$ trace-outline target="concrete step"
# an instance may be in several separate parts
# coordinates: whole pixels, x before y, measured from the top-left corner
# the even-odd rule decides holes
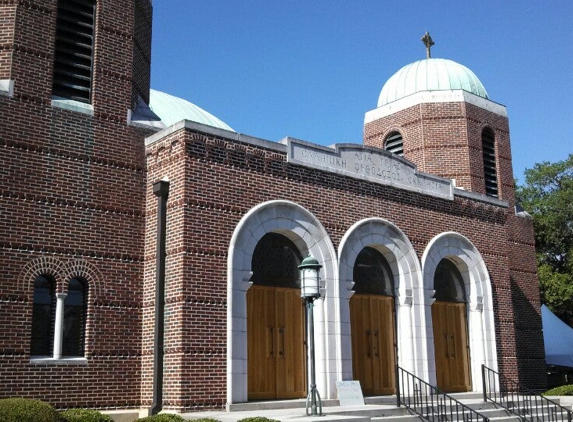
[[[365,397],[365,406],[340,406],[338,400],[323,400],[323,415],[314,417],[306,416],[305,409],[306,399],[253,402],[229,405],[227,411],[196,412],[183,414],[184,418],[191,420],[206,417],[217,419],[223,422],[235,422],[243,418],[261,416],[286,422],[419,422],[423,420],[403,406],[396,407],[396,395],[389,396]],[[490,402],[484,402],[481,393],[458,393],[450,395],[465,405],[487,417],[493,422],[520,422],[520,418],[504,409]],[[439,422],[449,421],[453,422],[457,419],[464,421],[463,412],[456,416],[447,416]]]
[[[261,416],[281,421],[295,422],[296,421],[303,421],[346,422],[371,422],[373,418],[399,422],[419,422],[420,419],[411,415],[405,408],[382,408],[378,406],[364,405],[366,406],[355,406],[342,408],[337,406],[324,407],[322,416],[307,416],[304,408],[286,409],[270,409],[251,411],[219,412],[198,412],[183,414],[184,419],[194,419],[207,417],[216,419],[225,422],[235,422],[244,418]]]
[[[394,396],[394,400],[379,399],[367,400],[368,404],[357,406],[338,406],[338,400],[328,400],[323,402],[322,416],[312,417],[306,415],[306,400],[273,401],[269,402],[252,402],[232,406],[230,411],[213,411],[188,413],[181,415],[187,419],[195,419],[207,417],[217,419],[223,422],[235,422],[243,418],[261,416],[282,421],[294,422],[298,420],[310,422],[315,419],[319,421],[350,422],[370,422],[373,418],[393,420],[397,422],[410,422],[421,420],[411,415],[405,407],[396,408]],[[373,401],[392,404],[369,404]]]
[[[404,415],[397,416],[393,416],[375,417],[371,418],[371,422],[418,422],[423,421],[423,419],[417,415],[413,414],[406,414]]]
[[[449,395],[457,400],[463,402],[466,400],[482,400],[483,402],[483,394],[478,392],[464,392],[460,393],[450,393]]]
[[[529,396],[524,396],[524,400],[519,400],[515,397],[513,397],[514,401],[510,400],[504,399],[503,405],[508,407],[510,413],[526,417],[530,416],[539,420],[549,420],[558,422],[561,421],[568,421],[568,416],[566,410],[554,406],[550,403],[549,408],[545,402],[545,401],[538,399],[536,402],[534,398],[531,404],[526,404],[531,397]],[[559,404],[557,401],[553,400],[554,403]]]
[[[295,399],[291,400],[276,400],[254,401],[243,403],[231,404],[226,407],[229,412],[246,412],[259,410],[280,409],[304,409],[306,404],[306,399]],[[330,407],[339,406],[339,400],[323,400],[322,403],[323,407]]]
[[[305,408],[306,403],[306,399],[294,399],[292,400],[276,400],[254,401],[243,403],[232,404],[228,405],[228,411],[232,412],[239,411],[264,410],[267,409],[286,409]],[[387,405],[396,406],[396,395],[389,395],[387,396],[370,396],[364,398],[365,404],[370,405]],[[340,406],[338,399],[326,399],[322,401],[323,408]]]

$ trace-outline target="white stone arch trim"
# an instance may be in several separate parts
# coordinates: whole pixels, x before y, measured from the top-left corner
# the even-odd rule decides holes
[[[247,402],[247,324],[246,293],[251,284],[251,260],[256,245],[265,234],[271,232],[281,233],[293,241],[303,256],[310,254],[316,258],[323,266],[320,273],[325,299],[315,302],[315,327],[317,388],[325,398],[329,398],[336,392],[326,387],[331,384],[327,379],[336,378],[331,369],[338,358],[334,343],[334,325],[329,322],[334,320],[336,309],[333,298],[335,282],[338,276],[338,265],[335,249],[324,227],[312,213],[294,202],[282,200],[276,200],[259,204],[247,212],[236,226],[230,242],[227,266],[227,302],[227,404]]]
[[[416,325],[415,311],[419,306],[422,286],[421,279],[421,267],[414,248],[405,234],[395,225],[387,220],[380,218],[368,218],[355,223],[345,234],[340,243],[339,252],[340,284],[339,282],[341,342],[342,346],[341,372],[344,380],[352,378],[352,355],[349,301],[352,295],[353,279],[353,269],[357,257],[364,247],[370,246],[375,248],[381,252],[389,263],[394,279],[397,324],[398,364],[404,368],[417,374],[423,374],[427,369],[420,365],[425,362],[424,355],[426,349],[420,342],[420,331]]]
[[[497,371],[497,355],[491,281],[483,258],[477,248],[467,237],[455,232],[446,232],[438,235],[430,241],[422,257],[423,278],[424,282],[426,319],[430,322],[426,327],[428,339],[428,355],[432,357],[431,362],[429,381],[435,385],[436,379],[431,311],[431,306],[434,301],[434,276],[437,265],[442,259],[447,258],[456,264],[462,275],[466,291],[468,318],[468,332],[470,351],[471,379],[473,391],[482,391],[481,372],[482,363]]]

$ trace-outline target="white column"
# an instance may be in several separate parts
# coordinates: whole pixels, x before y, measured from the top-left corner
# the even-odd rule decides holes
[[[53,359],[60,359],[62,351],[63,328],[64,318],[64,303],[67,293],[56,293],[56,301],[55,324],[54,331],[53,354]]]
[[[317,388],[323,399],[327,397],[328,388],[327,385],[327,363],[326,344],[328,340],[325,327],[325,318],[324,295],[323,298],[314,301],[314,316],[315,344],[316,376],[316,382]]]
[[[470,357],[472,376],[473,391],[482,391],[481,372],[481,365],[486,363],[483,332],[484,334],[483,317],[483,297],[478,296],[474,302],[469,304],[469,316],[468,327],[470,335]]]
[[[419,350],[420,346],[415,343],[420,341],[417,337],[415,339],[412,321],[412,306],[413,302],[412,289],[404,289],[396,299],[398,302],[397,328],[398,360],[398,364],[404,369],[415,374],[417,374],[415,360],[415,350]]]

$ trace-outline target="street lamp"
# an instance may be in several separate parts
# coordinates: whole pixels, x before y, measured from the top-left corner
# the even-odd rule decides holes
[[[301,297],[305,300],[307,320],[309,348],[309,366],[310,380],[306,404],[306,412],[307,416],[314,416],[322,414],[322,404],[319,392],[316,387],[315,374],[314,328],[314,320],[313,309],[315,299],[320,298],[320,293],[319,272],[322,267],[315,258],[310,255],[298,266],[300,271],[301,291]],[[319,408],[317,413],[317,403]]]

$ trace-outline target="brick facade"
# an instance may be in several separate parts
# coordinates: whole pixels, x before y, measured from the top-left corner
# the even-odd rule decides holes
[[[143,138],[151,132],[126,126],[127,110],[131,108],[132,80],[133,9],[128,2],[98,2],[94,73],[93,116],[51,106],[52,67],[55,27],[56,1],[9,1],[2,3],[2,16],[14,18],[10,23],[3,23],[13,35],[13,43],[2,43],[3,52],[9,50],[10,54],[1,56],[2,77],[13,81],[13,96],[0,95],[0,172],[3,183],[0,193],[0,260],[3,270],[0,304],[0,318],[3,332],[12,334],[2,337],[0,375],[3,381],[0,396],[21,396],[42,398],[60,407],[88,406],[112,408],[139,407],[142,351],[141,332],[144,227],[145,215],[145,158]],[[41,274],[50,274],[56,279],[56,292],[65,292],[70,278],[83,276],[89,286],[85,355],[87,362],[82,364],[48,363],[35,364],[30,362],[30,337],[34,278]],[[5,16],[4,10],[14,11]]]
[[[153,131],[128,125],[127,116],[139,99],[148,102],[151,35],[151,2],[147,0],[97,2],[92,114],[52,106],[51,94],[56,2],[13,0],[0,3],[0,79],[13,81],[13,93],[0,93],[0,174],[4,182],[0,191],[0,261],[3,271],[0,293],[0,329],[6,334],[0,341],[0,397],[19,396],[42,398],[59,407],[137,408],[151,405],[152,383],[157,199],[150,190],[153,182],[168,175],[170,182],[168,209],[164,408],[179,410],[223,408],[228,401],[228,263],[230,242],[241,219],[254,207],[269,200],[291,201],[311,212],[322,225],[335,248],[339,247],[345,234],[356,222],[373,217],[383,218],[398,227],[410,241],[420,261],[431,240],[444,232],[456,232],[470,240],[483,257],[491,281],[497,357],[500,371],[533,387],[542,388],[546,381],[532,225],[528,219],[515,216],[508,120],[471,104],[450,103],[412,108],[366,125],[364,144],[377,147],[386,134],[397,129],[404,135],[405,157],[425,172],[456,179],[457,185],[477,194],[484,194],[480,136],[485,124],[495,130],[501,202],[457,191],[452,201],[287,162],[287,150],[281,145],[253,141],[207,127],[180,125],[149,138]],[[35,362],[29,358],[34,278],[42,274],[53,276],[57,292],[65,292],[68,279],[81,276],[89,285],[84,361]]]
[[[389,134],[396,131],[402,133],[404,145],[404,157],[415,164],[420,171],[455,180],[457,186],[471,191],[485,194],[482,153],[482,132],[485,127],[492,129],[496,140],[496,157],[500,193],[499,197],[513,204],[514,193],[509,136],[508,118],[466,102],[446,102],[444,103],[422,103],[365,124],[364,135],[364,144],[384,149],[384,141]]]

